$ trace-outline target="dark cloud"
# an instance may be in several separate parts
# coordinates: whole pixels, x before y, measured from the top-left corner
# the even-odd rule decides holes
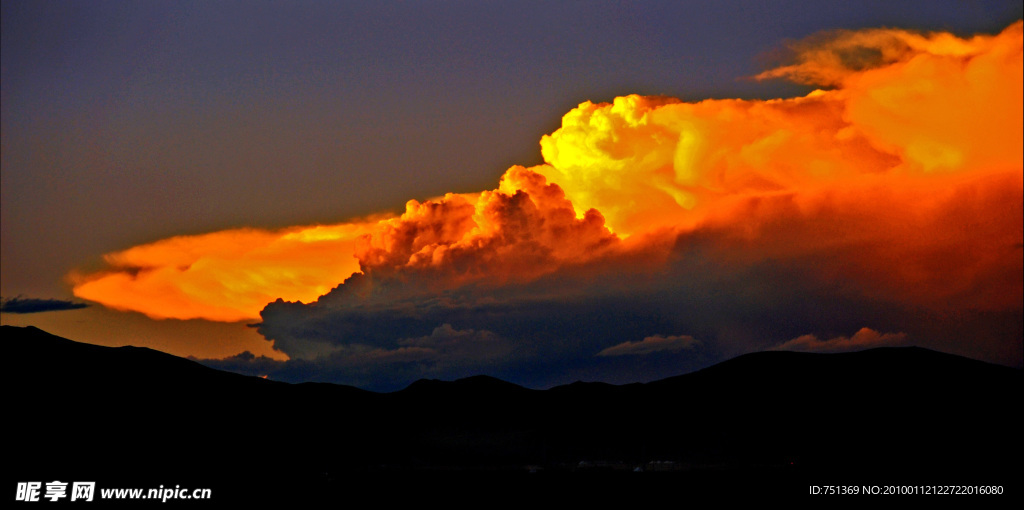
[[[288,375],[377,387],[400,387],[419,377],[452,378],[481,372],[528,386],[543,386],[588,377],[607,381],[650,380],[684,372],[751,351],[770,349],[840,350],[903,342],[1020,366],[1023,264],[1019,255],[1024,197],[1020,171],[1019,109],[1004,108],[1020,99],[1020,22],[979,46],[974,62],[999,85],[965,89],[964,66],[928,37],[884,30],[862,34],[879,45],[838,46],[846,60],[815,54],[797,71],[818,73],[844,89],[780,101],[707,101],[693,104],[667,98],[620,97],[610,104],[583,103],[563,118],[562,127],[541,141],[545,165],[510,168],[496,190],[409,202],[404,215],[381,222],[354,250],[362,270],[312,303],[277,301],[263,308],[258,331],[289,357]],[[928,55],[935,66],[908,65],[905,49]],[[907,43],[875,63],[870,48],[893,46],[892,41]],[[981,111],[986,122],[965,127]],[[885,64],[886,73],[858,70]],[[992,59],[979,56],[998,47]],[[908,99],[878,102],[881,96]],[[929,83],[926,95],[916,83]]]
[[[240,373],[246,375],[261,377],[276,373],[281,370],[286,366],[286,362],[278,360],[265,356],[256,356],[249,351],[245,351],[236,355],[221,359],[199,359],[191,356],[187,358],[199,362],[212,368]]]
[[[651,380],[691,371],[746,352],[785,347],[821,350],[840,350],[898,343],[924,346],[1011,365],[1020,363],[1021,297],[985,282],[1019,281],[1020,263],[983,264],[971,258],[971,250],[958,252],[944,247],[886,244],[890,232],[876,226],[888,209],[870,215],[871,202],[861,207],[823,207],[810,213],[787,205],[787,197],[778,197],[774,205],[761,199],[754,209],[740,209],[746,221],[716,224],[639,243],[643,250],[615,250],[585,263],[560,265],[559,270],[527,281],[488,283],[487,279],[451,286],[448,273],[430,268],[355,275],[312,304],[278,301],[264,308],[258,331],[292,359],[274,377],[296,380],[322,380],[379,389],[398,389],[421,377],[448,379],[483,373],[535,388],[585,379],[619,382]],[[938,215],[946,229],[966,228],[955,215]],[[629,352],[645,356],[612,356]]]
[[[655,335],[646,337],[641,341],[633,342],[624,342],[620,344],[609,347],[597,353],[598,356],[648,355],[647,354],[666,352],[678,352],[684,350],[695,348],[699,343],[695,338],[686,335],[672,336]]]
[[[0,312],[6,313],[25,314],[55,311],[60,311],[80,309],[90,306],[84,303],[77,303],[72,301],[55,299],[47,299],[25,298],[19,296],[12,298],[0,298]]]

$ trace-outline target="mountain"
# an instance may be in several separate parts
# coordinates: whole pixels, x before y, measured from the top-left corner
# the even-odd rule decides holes
[[[217,487],[218,494],[253,498],[253,486],[277,495],[319,494],[376,489],[400,481],[407,486],[436,487],[456,476],[470,487],[549,487],[638,485],[646,490],[735,486],[739,480],[751,487],[804,495],[810,484],[982,484],[1021,488],[1021,371],[919,348],[889,348],[842,354],[767,352],[748,354],[697,372],[645,384],[578,383],[537,391],[482,375],[456,381],[421,380],[400,391],[382,394],[331,384],[289,384],[218,371],[188,360],[140,347],[111,348],[73,342],[33,328],[1,327],[8,361],[6,458],[17,480],[96,479],[109,485]]]

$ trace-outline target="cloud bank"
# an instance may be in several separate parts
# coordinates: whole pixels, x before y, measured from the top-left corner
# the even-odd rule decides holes
[[[346,234],[327,244],[284,240],[316,229],[237,233],[246,249],[207,248],[221,233],[163,241],[108,256],[109,272],[79,277],[76,295],[121,309],[222,320],[254,318],[261,300],[259,332],[290,358],[280,373],[388,388],[418,377],[448,377],[482,371],[526,384],[542,385],[583,377],[650,379],[673,374],[739,353],[785,345],[815,349],[867,342],[863,324],[902,334],[907,342],[1017,365],[1021,364],[1023,206],[1022,22],[998,34],[970,37],[883,30],[826,33],[793,45],[793,63],[765,72],[759,78],[787,78],[824,87],[803,97],[771,100],[709,100],[693,103],[662,97],[624,96],[607,103],[584,102],[563,117],[561,128],[541,139],[542,166],[509,168],[495,189],[409,202],[401,216],[329,227]],[[837,340],[848,331],[860,331],[847,341]]]

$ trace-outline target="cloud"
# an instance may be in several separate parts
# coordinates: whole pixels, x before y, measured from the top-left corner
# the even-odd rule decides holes
[[[445,286],[456,286],[484,280],[492,285],[532,279],[556,270],[563,265],[587,260],[616,247],[618,240],[604,225],[604,220],[598,211],[588,211],[578,218],[572,205],[559,187],[531,169],[514,166],[503,175],[497,189],[474,195],[452,194],[422,203],[410,200],[402,217],[381,222],[362,242],[356,252],[362,271],[368,275],[389,277],[396,274],[430,275],[431,279]]]
[[[470,329],[458,330],[446,323],[434,329],[430,335],[414,338],[399,340],[398,345],[421,348],[433,353],[440,359],[453,360],[462,363],[469,361],[485,362],[508,358],[512,351],[512,347],[491,331]]]
[[[842,352],[888,346],[897,346],[906,344],[907,336],[903,333],[887,333],[883,334],[868,328],[861,328],[851,337],[840,336],[826,340],[821,340],[815,335],[803,335],[786,342],[774,348],[774,350],[802,351],[811,352]]]
[[[711,360],[781,345],[809,331],[854,331],[868,323],[882,331],[900,331],[919,344],[1019,365],[1024,267],[1020,251],[1024,221],[1023,23],[1016,23],[998,34],[970,37],[882,30],[830,34],[798,43],[796,63],[761,75],[815,81],[833,88],[790,99],[685,101],[662,97],[623,96],[609,103],[585,102],[563,116],[561,127],[541,139],[542,165],[508,168],[495,189],[408,202],[402,215],[341,225],[280,231],[231,231],[162,241],[108,256],[111,272],[81,277],[75,294],[119,308],[144,310],[159,317],[163,308],[223,321],[260,315],[259,332],[292,360],[278,373],[389,387],[421,376],[451,377],[476,369],[532,386],[590,375],[668,376]],[[679,349],[652,350],[682,343],[659,334],[683,330],[701,339],[701,361],[689,359]],[[108,296],[86,292],[104,284],[118,290]],[[805,338],[799,346],[847,345]],[[647,356],[612,356],[650,349]],[[646,339],[623,345],[622,338]]]
[[[691,336],[667,336],[655,335],[646,337],[642,341],[636,342],[625,342],[604,349],[595,355],[600,356],[644,355],[662,352],[678,352],[682,350],[693,349],[700,343]]]
[[[276,373],[288,364],[284,361],[278,360],[265,356],[256,356],[249,351],[245,351],[236,355],[227,357],[222,359],[201,359],[193,357],[187,358],[201,363],[212,368],[239,373],[246,375],[261,377]]]
[[[109,308],[141,312],[154,319],[188,319],[199,318],[218,321],[237,321],[258,318],[258,312],[267,303],[281,297],[294,300],[312,301],[358,269],[358,263],[351,254],[358,239],[377,223],[377,218],[340,224],[296,227],[273,231],[256,229],[235,229],[200,235],[175,237],[105,255],[108,270],[87,274],[75,272],[70,275],[76,297],[98,302]]]
[[[620,234],[637,234],[657,228],[690,229],[750,198],[811,194],[827,191],[841,197],[843,188],[869,186],[894,193],[928,184],[933,177],[974,176],[1020,168],[1021,123],[1021,23],[1016,23],[998,35],[956,40],[967,49],[960,53],[929,52],[927,46],[912,49],[912,56],[849,75],[836,90],[816,91],[803,98],[771,100],[707,100],[689,104],[672,98],[629,96],[617,98],[610,104],[583,103],[563,117],[561,127],[540,141],[546,164],[536,169],[561,187],[579,212],[592,208],[601,212],[611,230]]]
[[[19,296],[12,298],[4,298],[0,299],[0,312],[5,313],[26,314],[53,311],[75,310],[88,307],[90,305],[83,303],[78,303],[66,300],[49,299],[26,298]]]
[[[758,75],[756,79],[786,78],[797,82],[811,85],[842,86],[849,78],[861,75],[870,70],[906,62],[920,55],[960,58],[965,59],[989,52],[999,43],[998,39],[982,36],[966,40],[944,31],[925,34],[905,30],[891,29],[866,29],[862,30],[837,30],[823,32],[789,44],[790,58],[793,63],[766,71]],[[1020,22],[1010,27],[1009,31],[1020,31]]]
[[[694,331],[719,355],[769,347],[810,329],[857,328],[866,321],[903,331],[923,331],[954,310],[976,320],[1020,312],[1021,294],[1022,171],[1020,125],[1020,25],[997,35],[961,40],[965,52],[933,51],[929,45],[909,46],[906,54],[851,70],[835,90],[773,101],[711,100],[688,104],[675,99],[626,96],[605,104],[584,103],[564,116],[561,128],[542,139],[543,166],[510,169],[496,191],[411,204],[403,218],[391,221],[359,256],[363,270],[312,304],[276,302],[263,309],[259,331],[289,355],[309,344],[346,345],[357,343],[393,350],[404,339],[445,323],[490,331],[515,343],[517,358],[566,370],[587,370],[585,358],[626,349],[617,338],[654,336],[665,330]],[[947,347],[959,333],[952,328],[928,341]],[[528,370],[514,362],[496,363],[495,370]],[[988,342],[1011,344],[1010,336]],[[963,127],[968,111],[974,127]]]
[[[265,356],[257,357],[247,351],[224,359],[195,359],[209,367],[255,376],[267,376],[271,379],[293,382],[315,380],[355,385],[380,391],[395,391],[420,378],[440,378],[453,379],[477,374],[496,361],[513,359],[512,345],[487,330],[459,330],[444,323],[425,336],[401,339],[389,348],[360,343],[336,345],[304,358],[294,357],[286,361],[275,360]]]

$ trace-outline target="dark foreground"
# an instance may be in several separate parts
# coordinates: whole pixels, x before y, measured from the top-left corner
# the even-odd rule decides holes
[[[8,379],[5,453],[10,491],[23,482],[53,482],[95,481],[98,500],[100,488],[153,488],[176,497],[194,489],[210,488],[209,500],[169,499],[174,505],[319,501],[438,502],[477,506],[502,501],[528,504],[544,499],[571,503],[627,500],[641,504],[660,494],[674,501],[779,498],[845,498],[868,503],[888,498],[952,498],[972,504],[1019,502],[1022,484],[1020,419],[1021,371],[917,348],[885,349],[830,355],[772,352],[746,355],[699,372],[650,383],[619,386],[583,382],[538,392],[484,376],[450,382],[420,381],[397,393],[379,394],[330,384],[287,384],[216,371],[193,362],[144,348],[109,348],[71,342],[34,328],[2,327],[12,373]],[[988,491],[997,486],[1003,495],[959,494]]]

